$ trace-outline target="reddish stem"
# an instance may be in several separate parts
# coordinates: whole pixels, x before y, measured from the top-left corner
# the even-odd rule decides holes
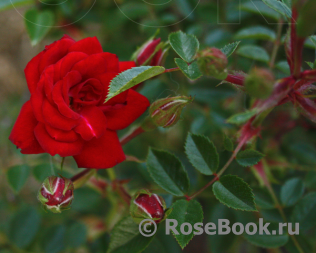
[[[75,175],[71,178],[71,181],[74,182],[90,172],[90,169],[85,169],[85,170]]]
[[[133,130],[133,131],[122,137],[120,141],[121,145],[124,145],[137,136],[142,133],[146,131],[141,127],[139,127]]]
[[[212,174],[214,175],[214,178],[207,184],[195,193],[193,195],[189,196],[187,195],[185,196],[187,201],[189,201],[194,198],[201,193],[210,186],[214,183],[219,180],[219,178],[216,173]]]
[[[167,69],[163,72],[165,73],[172,72],[180,70],[179,67],[177,67],[175,68]]]

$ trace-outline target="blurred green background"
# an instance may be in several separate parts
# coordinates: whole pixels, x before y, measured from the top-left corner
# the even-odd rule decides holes
[[[41,183],[50,174],[60,173],[64,176],[70,176],[80,172],[72,157],[66,158],[64,171],[59,171],[61,158],[57,156],[52,158],[47,155],[22,155],[8,139],[9,134],[22,105],[29,97],[23,70],[29,60],[46,46],[66,33],[78,40],[90,36],[97,36],[105,51],[117,54],[121,60],[128,60],[137,48],[159,29],[161,39],[166,40],[170,32],[180,30],[197,36],[203,49],[208,46],[220,48],[237,40],[243,45],[257,45],[270,57],[274,43],[277,24],[283,17],[257,0],[255,7],[252,1],[224,0],[151,0],[147,2],[132,0],[74,0],[65,2],[50,0],[41,1],[23,0],[13,0],[15,9],[8,0],[0,0],[0,164],[1,168],[0,199],[0,253],[15,252],[43,252],[47,253],[70,252],[107,252],[111,227],[124,215],[128,213],[128,208],[109,187],[102,194],[88,185],[76,190],[72,209],[61,214],[51,214],[42,210],[36,196]],[[145,160],[149,146],[168,150],[180,157],[189,173],[192,193],[211,179],[197,173],[190,164],[184,154],[184,144],[188,131],[209,136],[220,152],[220,161],[223,166],[231,154],[223,149],[223,132],[236,142],[238,128],[225,122],[228,117],[249,107],[249,97],[227,84],[218,85],[221,81],[203,77],[194,82],[190,81],[181,73],[166,73],[158,78],[146,82],[140,92],[152,102],[159,98],[177,95],[192,95],[196,100],[183,111],[181,122],[170,129],[159,129],[143,134],[124,147],[126,154]],[[297,177],[304,182],[306,192],[315,190],[316,180],[316,142],[314,125],[300,116],[291,105],[286,104],[273,112],[264,123],[262,137],[256,144],[258,149],[264,152],[268,159],[279,162],[269,168],[277,195],[283,183],[289,178]],[[218,203],[209,188],[199,199],[204,209],[204,221],[209,222],[226,217],[232,222],[256,221],[260,216],[269,221],[278,222],[282,219],[274,206],[268,205],[271,201],[250,170],[233,163],[228,172],[238,175],[255,188],[256,200],[258,195],[260,214],[232,210]],[[280,249],[263,249],[248,242],[244,237],[230,234],[226,236],[195,236],[183,252],[210,252],[214,253],[237,252],[296,252],[290,241]],[[162,194],[169,206],[172,200],[171,196],[161,191],[151,180],[144,164],[125,162],[114,168],[118,179],[130,179],[126,187],[132,192],[145,187]],[[35,9],[39,12],[50,11],[54,17],[53,26],[40,43],[32,47],[27,32],[23,15],[31,9]],[[254,66],[268,67],[268,61],[252,57],[239,52],[229,58],[229,69],[247,72]],[[157,237],[144,252],[182,252],[173,236],[165,236],[161,227]],[[303,228],[302,244],[306,252],[315,252],[316,221],[314,216],[310,226]],[[290,74],[281,45],[273,71],[278,78]],[[263,36],[237,36],[239,31],[254,26],[267,28]],[[309,39],[304,56],[305,61],[314,61],[315,46]],[[167,68],[175,67],[174,60],[175,54],[171,51],[166,63]],[[107,171],[98,171],[99,177],[105,180],[109,179]],[[293,210],[292,206],[284,209],[289,216]],[[9,183],[8,178],[13,178],[14,182]]]

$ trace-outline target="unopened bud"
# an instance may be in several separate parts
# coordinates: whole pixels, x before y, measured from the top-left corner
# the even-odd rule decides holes
[[[180,118],[181,113],[184,107],[188,104],[192,102],[194,100],[190,97],[182,96],[178,96],[176,97],[172,97],[160,99],[156,101],[151,105],[149,110],[150,116],[153,122],[156,126],[164,127],[165,128],[170,127],[176,124]]]
[[[169,47],[168,43],[162,42],[161,43],[161,38],[155,38],[158,33],[157,31],[155,35],[154,35],[145,42],[133,55],[131,59],[131,60],[135,61],[137,66],[159,66],[163,65],[165,58],[166,58]]]
[[[51,211],[55,213],[60,213],[61,211],[69,209],[73,199],[73,194],[74,188],[73,184],[71,180],[63,177],[49,176],[51,177],[46,178],[41,187],[38,194],[38,200],[42,203],[44,208]]]
[[[262,99],[264,99],[270,96],[273,90],[273,86],[275,81],[274,75],[268,70],[263,68],[255,68],[250,71],[250,72],[248,76],[246,77],[245,82],[245,86],[247,93],[251,96],[255,98]]]
[[[147,190],[140,190],[134,197],[131,202],[130,209],[130,213],[132,217],[136,223],[140,223],[143,219],[149,219],[153,220],[157,223],[161,222],[165,217],[165,213],[166,205],[164,199],[156,194],[151,193]]]
[[[199,52],[196,57],[198,62],[199,67],[201,71],[204,75],[210,76],[218,79],[223,80],[227,77],[228,73],[227,72],[227,67],[228,61],[226,56],[220,49],[214,48],[206,48],[206,49]]]

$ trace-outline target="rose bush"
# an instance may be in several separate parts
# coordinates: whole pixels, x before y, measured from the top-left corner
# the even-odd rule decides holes
[[[125,156],[119,141],[116,131],[126,128],[143,113],[149,105],[148,99],[142,95],[131,89],[124,92],[104,103],[110,82],[118,73],[135,66],[134,61],[120,62],[115,54],[103,52],[101,45],[96,37],[83,39],[77,42],[67,35],[63,38],[49,45],[40,53],[29,62],[25,69],[25,74],[29,90],[31,94],[30,100],[24,104],[10,135],[9,139],[19,148],[23,154],[31,154],[48,153],[53,156],[57,154],[63,157],[73,156],[79,167],[92,168],[110,168],[125,160]]]

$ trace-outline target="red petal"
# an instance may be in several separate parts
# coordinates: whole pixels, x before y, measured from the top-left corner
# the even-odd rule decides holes
[[[123,62],[119,62],[119,72],[122,72],[131,68],[136,67],[136,65],[134,61],[121,61]]]
[[[121,162],[125,161],[125,155],[119,142],[118,136],[117,136],[116,132],[107,130],[103,136],[98,139],[94,138],[90,141],[86,143],[82,151],[79,155],[74,156],[75,161],[76,160],[78,167],[83,168],[90,168],[101,169],[110,168]]]
[[[83,80],[90,78],[95,77],[107,72],[106,67],[107,62],[106,61],[101,55],[102,54],[95,54],[90,56],[89,56],[83,60],[82,60],[74,65],[72,69],[77,71],[82,74]]]
[[[80,82],[81,78],[81,76],[79,72],[75,71],[72,71],[68,73],[64,79],[56,83],[53,89],[52,94],[52,98],[58,108],[58,110],[63,116],[74,119],[79,119],[80,115],[72,110],[69,106],[69,102],[68,93],[69,89],[74,85]]]
[[[41,52],[30,61],[27,65],[24,71],[28,87],[31,94],[33,93],[37,86],[37,84],[40,78],[39,65],[43,55],[43,52]]]
[[[146,45],[144,46],[142,51],[140,52],[138,58],[137,56],[137,61],[138,65],[142,65],[154,52],[158,44],[160,43],[161,39],[159,38],[150,42]]]
[[[68,49],[75,43],[75,41],[66,37],[65,37],[60,40],[59,40],[54,43],[44,51],[44,53],[39,65],[39,71],[40,73],[48,66],[56,63],[61,59],[68,53]]]
[[[72,129],[78,124],[78,120],[74,120],[70,118],[68,118],[64,116],[59,112],[57,108],[56,108],[46,99],[44,99],[42,106],[42,110],[45,121],[53,127],[61,130],[68,131]]]
[[[58,129],[52,127],[47,124],[46,123],[45,128],[47,132],[51,137],[57,141],[64,142],[73,142],[77,140],[78,140],[79,136],[77,134],[74,130],[66,131],[65,131]]]
[[[58,154],[63,157],[67,156],[71,156],[80,154],[83,148],[84,141],[80,138],[77,141],[73,142],[61,142],[54,139],[48,134],[43,123],[39,123],[35,128],[35,135],[38,141],[44,150],[48,153],[53,156],[57,154]]]
[[[117,55],[111,53],[105,52],[101,54],[98,54],[103,57],[106,61],[106,71],[109,72],[114,72],[118,73],[119,71],[119,60],[117,56]]]
[[[33,154],[44,153],[44,151],[39,144],[35,137],[34,133],[34,129],[38,123],[38,122],[34,116],[32,108],[30,101],[27,101],[22,107],[19,115],[14,125],[9,138],[10,141],[19,148],[21,148],[21,153],[26,154]]]
[[[79,124],[74,130],[81,135],[82,138],[87,141],[92,139],[94,137],[99,138],[105,133],[106,129],[107,120],[102,111],[98,107],[94,106],[85,106],[80,112],[80,116]]]
[[[74,44],[69,48],[69,52],[81,52],[85,53],[89,55],[100,53],[104,52],[100,43],[97,38],[98,37],[89,37],[79,41]]]
[[[123,129],[130,125],[132,123],[140,116],[144,113],[149,106],[150,104],[147,98],[144,96],[138,93],[133,90],[128,90],[127,96],[126,105],[123,106],[117,109],[113,108],[115,107],[110,108],[106,108],[109,110],[104,110],[104,113],[107,118],[108,129],[117,130]]]

